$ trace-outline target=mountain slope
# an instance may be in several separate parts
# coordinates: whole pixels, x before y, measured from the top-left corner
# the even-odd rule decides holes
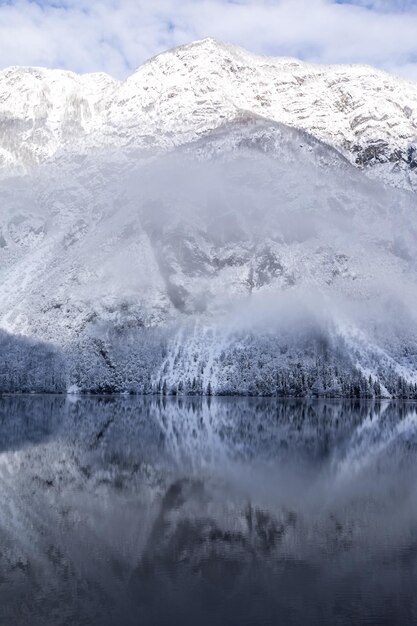
[[[414,393],[417,363],[415,195],[371,181],[332,148],[304,132],[246,114],[195,141],[150,158],[148,151],[130,148],[92,150],[84,155],[63,152],[26,176],[3,181],[0,249],[2,292],[0,304],[0,327],[13,335],[24,335],[39,343],[43,361],[47,353],[45,343],[59,348],[62,354],[52,353],[60,374],[54,377],[54,384],[87,390],[193,393],[337,394]],[[20,372],[10,377],[6,366],[2,380],[7,389],[19,388]],[[3,349],[3,356],[21,354],[23,367],[28,349],[20,346]],[[32,388],[45,389],[35,377]]]

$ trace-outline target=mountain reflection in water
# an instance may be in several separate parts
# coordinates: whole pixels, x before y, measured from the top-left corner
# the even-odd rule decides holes
[[[306,625],[417,624],[417,405],[410,403],[383,403],[226,398],[179,398],[16,396],[0,398],[0,623],[11,626],[112,625]]]

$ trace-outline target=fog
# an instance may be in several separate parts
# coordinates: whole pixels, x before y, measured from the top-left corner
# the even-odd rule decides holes
[[[394,335],[400,328],[408,330],[416,323],[417,293],[415,276],[417,233],[415,225],[416,196],[366,180],[363,174],[331,155],[326,168],[314,154],[300,152],[296,160],[283,153],[279,158],[249,149],[244,155],[196,160],[193,155],[175,154],[160,158],[137,170],[127,184],[127,192],[133,216],[140,221],[152,241],[154,251],[165,280],[184,289],[185,310],[191,313],[201,297],[208,311],[237,308],[246,327],[251,320],[271,329],[292,319],[297,324],[310,315],[314,318],[342,320],[362,327],[373,326],[390,327]]]

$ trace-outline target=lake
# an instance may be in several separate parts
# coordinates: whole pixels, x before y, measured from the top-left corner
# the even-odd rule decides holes
[[[97,396],[75,397],[34,395],[0,397],[0,623],[12,626],[248,625],[316,626],[417,624],[417,405],[412,403],[327,400],[286,400],[251,398],[185,398]]]

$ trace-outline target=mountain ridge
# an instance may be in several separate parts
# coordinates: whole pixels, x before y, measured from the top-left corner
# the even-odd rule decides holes
[[[334,147],[367,173],[393,185],[411,189],[416,187],[414,168],[417,164],[417,85],[368,66],[354,65],[322,66],[284,57],[278,58],[255,55],[241,48],[210,38],[175,48],[150,59],[122,82],[102,73],[79,75],[71,72],[33,68],[9,68],[0,72],[0,161],[2,174],[25,172],[64,149],[88,150],[106,146],[169,149],[195,139],[216,128],[225,120],[233,120],[240,110],[246,110],[265,118],[299,128]],[[11,145],[7,135],[10,128],[16,134]],[[42,86],[27,77],[42,76]],[[11,80],[23,73],[27,81]],[[7,105],[13,101],[13,110]]]

